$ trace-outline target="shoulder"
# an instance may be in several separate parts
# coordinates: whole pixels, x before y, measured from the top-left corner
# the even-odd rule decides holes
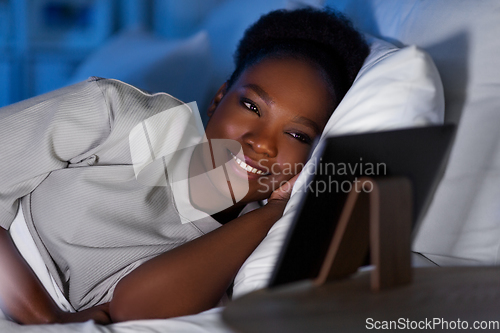
[[[165,92],[151,93],[116,79],[108,79],[97,77],[91,77],[86,81],[90,84],[96,84],[100,89],[105,99],[109,102],[121,103],[113,106],[122,106],[126,107],[124,111],[131,110],[138,108],[144,108],[154,112],[155,111],[161,111],[181,105],[183,102],[171,95]]]

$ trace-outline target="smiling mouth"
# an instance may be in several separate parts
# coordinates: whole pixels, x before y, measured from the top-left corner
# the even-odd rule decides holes
[[[258,169],[253,167],[247,164],[236,156],[231,152],[229,152],[231,156],[235,161],[239,167],[248,172],[251,173],[259,175],[265,175],[270,174]]]

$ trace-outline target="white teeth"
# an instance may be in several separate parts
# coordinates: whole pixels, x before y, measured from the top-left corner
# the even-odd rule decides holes
[[[252,167],[231,153],[231,155],[232,157],[241,168],[251,173],[262,175],[265,174],[263,171]]]

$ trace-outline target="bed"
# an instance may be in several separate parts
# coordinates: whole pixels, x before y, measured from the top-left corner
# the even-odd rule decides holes
[[[458,130],[447,165],[426,215],[413,237],[413,249],[439,265],[498,265],[500,252],[500,212],[498,202],[500,183],[500,111],[500,39],[494,37],[500,30],[500,3],[495,0],[468,1],[463,0],[331,0],[327,1],[308,1],[308,5],[333,7],[345,13],[366,35],[371,47],[371,53],[346,97],[329,121],[322,136],[381,130],[447,122],[458,124]],[[117,36],[83,63],[72,78],[73,83],[92,75],[117,78],[151,91],[166,91],[186,101],[196,100],[200,110],[204,110],[211,96],[231,71],[231,54],[244,29],[261,14],[276,8],[292,8],[303,5],[300,1],[260,1],[248,2],[227,0],[209,12],[195,34],[189,37],[172,41],[159,39],[145,31],[129,31]],[[220,319],[221,307],[195,315],[163,320],[143,320],[103,326],[91,322],[61,325],[20,326],[4,318],[0,320],[0,332],[232,332]],[[265,287],[291,219],[296,211],[305,179],[299,177],[282,219],[276,223],[266,238],[243,265],[235,280],[233,297],[237,298],[249,292]],[[20,211],[10,232],[20,250],[54,298],[63,308],[68,306],[30,244]],[[133,54],[139,48],[152,56],[135,66],[141,53]],[[129,58],[119,58],[125,49],[130,51]],[[165,74],[156,77],[153,72]]]

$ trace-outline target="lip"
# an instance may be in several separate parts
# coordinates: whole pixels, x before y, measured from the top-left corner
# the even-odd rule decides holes
[[[228,150],[228,154],[230,158],[236,162],[235,168],[239,170],[237,171],[245,172],[249,178],[257,178],[263,176],[268,176],[272,173],[266,171],[253,160],[252,160],[246,156],[244,156],[244,160],[243,162],[250,167],[254,168],[263,173],[257,173],[253,172],[246,170],[243,169],[236,160],[237,159],[241,161],[242,160],[237,157],[237,155]]]

